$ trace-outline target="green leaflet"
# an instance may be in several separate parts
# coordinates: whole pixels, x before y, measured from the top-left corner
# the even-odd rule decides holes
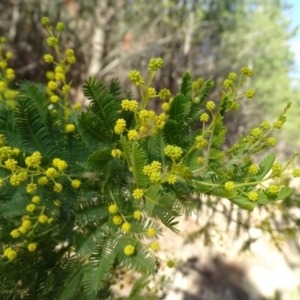
[[[260,170],[259,171],[257,175],[256,173],[255,180],[262,180],[267,174],[270,171],[273,164],[275,160],[275,156],[272,152],[271,154],[267,155],[259,165]]]
[[[159,205],[160,192],[161,194],[162,190],[162,189],[160,185],[151,185],[145,192],[144,196],[145,200],[145,207],[150,216],[151,215],[152,215],[153,210],[156,205]]]
[[[59,294],[58,300],[67,300],[71,299],[80,287],[81,285],[83,275],[83,271],[82,268],[77,266],[77,268],[73,270],[73,273],[68,277],[66,282],[65,282],[63,291]]]
[[[40,115],[39,111],[32,101],[32,100],[28,98],[24,101],[21,101],[17,106],[15,116],[16,124],[16,128],[24,150],[29,152],[40,151],[44,156],[46,153],[49,158],[53,158],[53,153],[55,153],[55,149],[50,136],[48,129],[45,125],[44,121],[43,116]]]
[[[113,158],[111,155],[111,149],[107,148],[100,148],[102,149],[96,151],[89,156],[86,162],[86,166],[87,170],[97,172],[101,172],[107,167],[109,163]]]
[[[84,288],[87,294],[96,294],[104,285],[110,273],[112,267],[114,263],[116,254],[114,250],[115,243],[113,239],[107,238],[100,243],[96,250],[93,254],[90,259],[90,264],[85,267],[84,270],[83,282]]]
[[[284,199],[290,196],[293,192],[293,190],[291,188],[285,186],[281,187],[278,195],[278,197],[279,201],[280,199]]]
[[[83,86],[84,94],[91,102],[90,109],[99,119],[103,127],[103,131],[108,131],[110,135],[113,135],[113,129],[115,125],[117,118],[117,111],[121,108],[119,102],[114,100],[115,95],[111,94],[109,89],[105,85],[102,81],[96,81],[96,79],[89,78]],[[116,86],[112,87],[114,94],[116,91]]]
[[[101,219],[99,218],[98,220],[91,222],[90,223],[80,227],[77,232],[74,238],[74,242],[78,256],[87,259],[95,249],[97,245],[98,245],[104,240],[105,234],[105,229],[103,228],[108,220],[107,218]]]
[[[192,78],[190,73],[187,72],[183,74],[181,86],[180,91],[181,95],[182,94],[188,99],[190,99],[192,95]]]
[[[235,204],[241,208],[251,211],[252,210],[257,206],[257,202],[250,201],[250,200],[244,197],[240,197],[238,196],[237,198],[229,199],[231,202]]]
[[[238,197],[238,195],[236,191],[228,191],[220,187],[218,188],[214,188],[211,190],[211,194],[222,198],[226,198],[230,200],[234,199],[234,198]]]
[[[172,120],[176,121],[176,123],[180,126],[182,126],[184,122],[185,114],[185,107],[187,102],[187,98],[182,94],[177,94],[173,99],[170,105],[169,114],[169,119]]]
[[[86,111],[88,112],[83,112],[80,116],[78,120],[78,129],[83,140],[86,144],[89,147],[93,149],[97,149],[99,145],[104,144],[104,145],[111,144],[111,137],[109,132],[104,130],[102,123],[98,116],[91,112],[92,111]]]
[[[164,140],[166,143],[167,144],[181,146],[183,138],[182,129],[182,127],[174,120],[168,120],[164,126],[162,133]]]
[[[0,203],[0,214],[8,218],[12,218],[10,217],[25,215],[26,213],[26,206],[28,203],[28,197],[22,189],[21,189],[15,192],[12,199],[6,202],[2,203]]]
[[[136,183],[137,187],[142,188],[144,188],[148,186],[149,182],[149,178],[143,172],[143,168],[147,163],[147,161],[146,156],[144,151],[139,145],[137,142],[132,142],[132,150],[130,155],[130,159],[132,167],[132,173]]]
[[[40,115],[44,118],[49,110],[48,109],[49,101],[46,93],[41,90],[37,85],[31,82],[27,81],[22,81],[20,85],[20,93],[18,97],[19,100],[23,101],[27,99],[31,99],[30,100],[35,106],[38,110]]]

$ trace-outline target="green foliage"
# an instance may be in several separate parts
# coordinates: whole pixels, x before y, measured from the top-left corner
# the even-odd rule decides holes
[[[271,133],[283,125],[287,107],[272,126],[259,126],[228,148],[223,146],[227,130],[223,120],[229,111],[235,110],[237,100],[245,95],[237,95],[239,86],[225,81],[219,103],[209,102],[209,94],[214,82],[200,79],[193,82],[191,74],[184,74],[180,93],[172,97],[167,89],[150,96],[149,89],[156,69],[161,68],[162,59],[156,59],[150,69],[149,80],[144,80],[136,69],[130,72],[129,78],[141,91],[141,102],[131,99],[130,94],[121,95],[119,82],[114,79],[107,88],[103,81],[89,78],[83,87],[85,96],[91,101],[89,107],[79,115],[68,100],[69,85],[66,81],[66,72],[74,60],[73,50],[67,49],[65,57],[58,55],[54,75],[44,90],[28,82],[22,82],[14,108],[0,107],[0,132],[6,144],[0,148],[0,231],[2,252],[0,259],[1,288],[0,295],[9,299],[47,299],[105,299],[111,296],[110,286],[115,273],[121,268],[141,273],[145,278],[156,273],[159,259],[156,255],[159,245],[157,241],[165,228],[177,232],[178,216],[193,211],[198,204],[191,200],[192,193],[226,198],[233,204],[250,211],[259,205],[265,205],[291,196],[291,189],[277,184],[267,185],[267,181],[275,182],[292,162],[297,153],[282,167],[275,164],[275,154],[270,154],[264,157],[258,167],[254,163],[255,155],[274,145],[274,139],[270,140]],[[161,105],[165,112],[159,115],[147,108],[152,97],[158,97],[165,102]],[[59,49],[55,42],[61,34],[55,35],[47,19],[43,19],[51,38],[47,43],[59,53]],[[129,299],[138,299],[137,291],[147,284],[147,279],[142,279],[133,289]],[[248,68],[244,68],[240,77],[242,84],[253,71]]]

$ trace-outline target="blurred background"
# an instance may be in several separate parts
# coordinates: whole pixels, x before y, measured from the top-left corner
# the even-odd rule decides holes
[[[276,148],[282,159],[286,159],[296,150],[300,150],[300,32],[297,30],[300,24],[300,0],[167,0],[155,1],[131,0],[0,0],[0,36],[4,36],[8,39],[7,48],[15,54],[10,66],[15,69],[17,80],[25,79],[43,83],[47,81],[45,74],[49,67],[43,60],[43,55],[51,52],[45,41],[47,33],[39,20],[46,15],[54,26],[59,20],[65,23],[66,29],[61,38],[60,44],[63,50],[70,48],[74,49],[77,59],[69,74],[72,85],[71,101],[85,102],[81,87],[88,76],[97,77],[107,82],[115,77],[120,78],[124,91],[131,89],[137,95],[127,77],[129,70],[136,69],[146,73],[148,61],[152,57],[162,57],[165,61],[165,67],[156,75],[155,88],[168,88],[175,94],[179,89],[182,74],[187,71],[192,73],[194,79],[201,77],[215,80],[215,86],[210,98],[215,100],[219,99],[222,82],[230,72],[238,72],[244,65],[254,69],[256,75],[248,81],[244,89],[252,88],[257,92],[253,100],[241,100],[239,112],[227,116],[226,122],[229,129],[227,143],[231,144],[242,134],[263,120],[274,121],[289,100],[293,103],[292,108],[287,115],[288,120],[278,136],[280,142]],[[276,256],[267,239],[265,243],[259,244],[257,252],[265,254],[256,262],[257,266],[270,259],[271,266],[282,259],[286,274],[280,266],[277,277],[287,280],[289,284],[281,286],[272,276],[268,277],[264,270],[255,269],[252,280],[256,278],[257,296],[250,297],[248,292],[226,294],[226,290],[239,281],[249,270],[242,270],[211,256],[209,251],[203,249],[203,241],[186,250],[188,254],[182,259],[186,262],[178,274],[180,287],[187,267],[189,274],[197,269],[206,287],[215,280],[214,287],[221,289],[220,298],[208,292],[202,297],[198,288],[196,296],[184,294],[181,298],[173,296],[164,299],[229,299],[276,299],[299,300],[300,280],[299,243],[286,253],[291,259],[291,253],[296,257],[293,263],[297,272],[280,256]],[[224,246],[233,258],[243,249],[243,251],[261,237],[256,231],[249,235],[249,215],[243,217],[238,209],[236,215],[238,228],[246,228],[244,240],[233,239],[238,243]],[[299,214],[300,198],[299,193],[285,205],[279,207],[281,221],[285,220],[286,228],[291,229],[291,210],[296,210],[293,231],[293,243],[299,236],[300,218]],[[228,233],[220,234],[217,224],[223,229],[224,220],[219,222],[217,218],[213,217],[206,223],[190,220],[183,224],[189,228],[196,222],[195,231],[205,236],[203,228],[211,233],[219,232],[217,236],[229,237]],[[259,211],[259,218],[252,222],[258,231],[264,229],[273,234],[266,226],[278,211],[270,209],[267,213]],[[165,250],[175,249],[182,241],[182,247],[189,244],[183,236],[180,241]],[[207,257],[205,263],[198,268],[200,248],[202,257]],[[229,213],[223,214],[231,217],[231,225],[233,209],[228,209]],[[209,241],[209,245],[219,245],[220,241]],[[274,286],[265,293],[261,291],[269,285]],[[245,259],[253,265],[253,255]],[[240,226],[241,220],[246,220],[247,227]],[[216,207],[207,205],[215,214]],[[292,290],[284,296],[287,286]],[[234,238],[237,227],[231,233]],[[269,251],[275,255],[272,260]],[[262,280],[268,278],[268,284]],[[187,287],[187,291],[191,291],[192,287]],[[284,237],[289,234],[283,231]],[[190,283],[197,279],[189,279]]]

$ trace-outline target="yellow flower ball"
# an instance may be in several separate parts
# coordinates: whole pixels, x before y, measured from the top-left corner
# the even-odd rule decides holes
[[[133,254],[135,250],[134,246],[130,245],[127,245],[124,249],[124,251],[125,255],[129,256],[133,255]]]
[[[79,188],[81,184],[81,181],[77,179],[73,179],[75,180],[72,180],[71,184],[73,188]]]
[[[29,243],[27,247],[30,252],[32,252],[36,250],[37,246],[37,244],[35,243]]]
[[[65,129],[67,133],[70,133],[75,131],[75,125],[73,124],[67,124]]]

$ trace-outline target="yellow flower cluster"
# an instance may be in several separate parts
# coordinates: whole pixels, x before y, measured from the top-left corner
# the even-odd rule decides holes
[[[201,134],[199,137],[198,135],[195,139],[195,146],[197,149],[201,149],[207,146],[208,142],[206,139],[205,140]]]
[[[175,184],[177,181],[178,180],[176,175],[175,174],[171,174],[171,176],[170,174],[167,180],[169,184]]]
[[[50,37],[48,37],[46,41],[49,46],[55,48],[57,47],[58,43],[58,39],[56,37],[52,36]]]
[[[67,166],[67,162],[58,158],[54,158],[52,162],[53,166],[57,168],[58,170],[62,171],[66,169],[68,165]]]
[[[43,214],[44,215],[40,215],[38,218],[38,222],[44,224],[48,222],[48,217],[47,216]]]
[[[139,200],[140,198],[141,200],[144,194],[144,191],[141,189],[138,188],[134,190],[132,194],[133,198]]]
[[[135,250],[134,246],[130,245],[126,245],[128,246],[125,246],[124,250],[124,254],[128,256],[129,256],[133,255]]]
[[[120,157],[122,153],[120,149],[113,149],[111,152],[112,157],[117,158],[119,158]]]
[[[135,217],[133,218],[139,220],[140,219],[142,215],[141,211],[137,210],[138,211],[134,211],[133,217]]]
[[[130,223],[126,222],[122,224],[122,230],[125,232],[129,232],[131,230],[131,226]]]
[[[245,96],[250,99],[254,98],[255,94],[255,91],[252,89],[250,89],[245,92]]]
[[[160,90],[159,94],[158,94],[160,99],[164,101],[168,100],[169,98],[170,100],[171,94],[170,90],[164,88]]]
[[[138,132],[135,130],[130,130],[128,131],[128,135],[127,135],[129,140],[133,140],[131,141],[137,140],[138,136]]]
[[[56,169],[52,167],[51,167],[47,169],[45,173],[46,173],[47,177],[52,178],[54,178],[58,176],[58,173]]]
[[[292,175],[295,177],[300,177],[300,170],[298,167],[296,170],[295,168],[292,172]]]
[[[35,196],[33,197],[32,197],[31,201],[36,204],[40,203],[41,199],[39,196]]]
[[[53,63],[54,61],[54,57],[50,54],[45,54],[44,57],[44,61],[47,63]]]
[[[3,52],[2,44],[6,44],[6,38],[2,37],[0,39],[0,101],[2,100],[6,102],[6,104],[12,107],[14,107],[15,102],[14,101],[16,97],[18,94],[18,92],[9,88],[10,84],[15,78],[15,73],[13,69],[8,67],[8,62],[13,56],[11,52],[7,51],[8,52]]]
[[[225,190],[230,191],[232,191],[235,187],[234,183],[231,181],[229,181],[225,183],[224,186]]]
[[[165,124],[166,114],[163,113],[159,115],[154,117],[154,124],[156,128],[161,129],[163,128]]]
[[[118,134],[122,134],[124,131],[126,126],[126,122],[125,120],[121,118],[122,119],[118,119],[114,128],[115,133]]]
[[[140,122],[144,125],[148,125],[149,121],[155,117],[155,115],[154,111],[149,111],[144,109],[139,112],[139,118]]]
[[[258,196],[257,192],[253,191],[250,191],[248,194],[248,199],[252,201],[257,201],[258,200]]]
[[[200,116],[200,121],[204,123],[209,121],[209,115],[206,113],[202,113]]]
[[[244,76],[251,77],[254,75],[254,71],[251,69],[247,67],[243,67],[241,70],[241,72]]]
[[[3,254],[6,258],[7,256],[7,259],[11,261],[14,260],[17,256],[17,252],[10,247],[9,247],[5,249]]]
[[[132,111],[132,112],[137,110],[138,106],[138,102],[136,100],[132,100],[124,99],[126,100],[122,100],[121,105],[122,109],[126,111]]]
[[[81,184],[81,181],[77,179],[75,179],[71,181],[71,186],[74,188],[79,188]]]
[[[148,92],[149,97],[152,97],[156,95],[156,93],[157,93],[155,88],[151,87],[149,87],[147,91],[148,91]]]
[[[162,58],[158,57],[159,58],[152,58],[150,59],[148,67],[150,71],[156,71],[162,68],[164,64],[164,60]]]
[[[227,79],[225,79],[223,83],[223,87],[227,90],[228,89],[232,86],[233,82],[231,80]]]
[[[28,185],[27,183],[26,190],[28,193],[35,193],[37,189],[37,185],[34,183],[29,183]]]
[[[153,172],[151,173],[149,178],[152,183],[160,184],[158,183],[160,183],[162,178],[161,179],[161,174],[157,172]]]
[[[166,102],[164,102],[161,106],[162,110],[167,111],[170,109],[170,104]]]
[[[151,227],[147,229],[147,235],[150,237],[152,237],[156,235],[156,230],[153,228]]]
[[[248,169],[248,173],[252,176],[256,175],[258,173],[259,169],[260,168],[256,165],[251,165]]]
[[[115,216],[114,216],[112,220],[115,225],[121,225],[123,222],[123,218],[122,220],[121,216],[117,215]]]
[[[254,127],[251,131],[251,135],[255,138],[257,138],[261,137],[262,133],[261,129],[257,127],[255,129]]]
[[[169,260],[167,261],[167,265],[169,268],[173,268],[175,265],[174,261],[173,260]]]
[[[109,213],[114,214],[118,212],[118,208],[117,205],[113,204],[111,204],[108,208]]]
[[[164,149],[164,151],[165,155],[170,157],[175,160],[180,158],[181,157],[183,152],[181,148],[177,146],[169,145],[167,145]]]
[[[26,156],[25,163],[28,167],[34,168],[38,168],[41,163],[42,156],[40,152],[38,151],[34,152],[31,156],[27,157]]]
[[[143,171],[144,174],[149,176],[152,174],[150,173],[157,172],[157,173],[161,172],[161,163],[157,161],[153,161],[151,164],[144,166]]]
[[[21,233],[24,234],[26,234],[29,229],[31,228],[32,224],[30,220],[29,221],[29,216],[26,216],[22,218],[22,223],[20,227],[19,226],[17,230]]]
[[[282,172],[282,165],[279,163],[274,163],[271,168],[273,172],[273,175],[278,177],[281,176]]]
[[[70,65],[75,63],[76,62],[76,58],[74,52],[74,50],[72,49],[67,49],[65,53],[66,57],[66,60]]]
[[[62,184],[58,183],[55,183],[53,187],[53,191],[58,193],[62,192],[63,188]]]
[[[26,206],[26,211],[29,212],[34,212],[34,211],[36,208],[35,204],[31,204],[33,203],[30,204]]]
[[[152,242],[150,246],[151,250],[153,251],[157,251],[160,247],[159,243],[155,241],[156,242]]]
[[[269,139],[268,137],[267,144],[270,146],[275,146],[277,142],[277,139],[274,137],[270,137]]]
[[[214,102],[210,100],[210,102],[209,100],[206,104],[206,109],[209,111],[213,111],[215,108],[215,103]]]
[[[74,132],[76,128],[74,124],[67,124],[65,128],[66,133],[70,133]]]
[[[34,252],[36,249],[37,248],[37,244],[35,243],[29,243],[27,247],[29,252]]]
[[[144,80],[143,78],[137,70],[133,70],[129,72],[129,79],[137,86],[142,86],[144,84]]]
[[[262,129],[265,130],[269,128],[270,128],[270,123],[266,121],[263,121],[260,126],[261,126]]]
[[[268,193],[271,195],[277,195],[279,192],[279,187],[277,185],[271,184],[268,188]]]
[[[73,49],[67,49],[65,52],[65,59],[59,49],[58,45],[59,37],[61,33],[65,28],[64,22],[58,22],[56,25],[57,33],[55,36],[53,28],[50,25],[49,18],[43,17],[41,21],[44,26],[46,26],[50,36],[47,39],[47,43],[50,47],[54,48],[57,55],[58,61],[55,61],[55,59],[52,55],[48,53],[44,55],[44,59],[46,63],[55,65],[54,73],[51,71],[46,73],[46,76],[49,81],[47,87],[47,93],[49,97],[51,103],[57,103],[61,100],[59,96],[53,92],[56,91],[63,97],[61,98],[66,98],[70,90],[70,84],[71,83],[67,84],[66,79],[66,74],[70,66],[76,62],[76,58]],[[65,110],[64,111],[67,120],[69,113],[68,107],[70,106],[69,101],[64,101]],[[74,124],[72,127],[66,128],[66,132],[71,132],[75,130]],[[70,129],[70,131],[67,130]]]
[[[236,80],[237,76],[237,74],[233,72],[231,72],[230,74],[229,72],[228,79],[232,81]]]

